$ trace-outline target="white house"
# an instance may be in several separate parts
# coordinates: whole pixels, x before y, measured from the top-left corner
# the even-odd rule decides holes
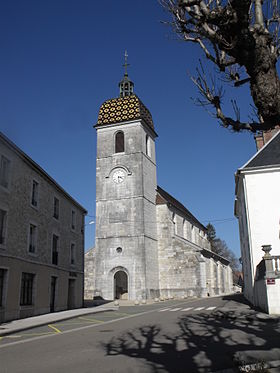
[[[239,226],[242,262],[244,275],[244,295],[253,304],[260,307],[268,313],[280,313],[280,274],[279,270],[280,258],[280,132],[278,132],[242,167],[236,172],[236,188],[235,215],[239,221]],[[272,249],[268,247],[264,247],[262,252],[263,245],[271,245]]]

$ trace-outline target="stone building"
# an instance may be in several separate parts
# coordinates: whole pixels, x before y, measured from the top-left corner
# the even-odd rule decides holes
[[[83,306],[84,226],[84,216],[87,211],[69,195],[38,165],[6,137],[0,133],[0,322],[56,311]]]
[[[86,279],[86,293],[88,297],[100,296],[106,299],[122,298],[135,299],[144,299],[165,296],[204,296],[231,292],[232,285],[232,273],[227,260],[218,256],[211,252],[206,229],[184,206],[161,188],[157,186],[156,167],[156,153],[155,140],[157,136],[151,114],[142,102],[133,92],[134,86],[126,72],[120,84],[120,97],[106,101],[101,105],[96,126],[97,136],[96,181],[96,237],[95,248],[88,253],[85,260],[86,272],[89,265],[94,266],[93,275]]]

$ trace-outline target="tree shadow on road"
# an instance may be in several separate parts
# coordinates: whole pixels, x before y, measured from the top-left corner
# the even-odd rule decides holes
[[[240,304],[244,304],[249,306],[250,308],[254,308],[252,304],[246,299],[242,293],[237,293],[235,294],[231,294],[223,296],[222,299],[230,302],[233,301]]]
[[[146,371],[153,372],[210,372],[233,367],[234,363],[233,358],[236,353],[257,351],[257,360],[261,360],[263,354],[268,352],[279,345],[280,330],[279,324],[269,323],[263,323],[259,321],[248,321],[244,318],[233,320],[225,318],[218,314],[212,314],[186,315],[178,318],[177,324],[172,332],[166,333],[163,327],[156,325],[147,325],[126,332],[121,335],[112,338],[110,342],[102,345],[108,356],[124,355],[133,358],[141,359],[148,366]]]

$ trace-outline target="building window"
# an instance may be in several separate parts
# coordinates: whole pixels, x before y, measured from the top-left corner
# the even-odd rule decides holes
[[[0,306],[1,308],[4,304],[4,285],[5,275],[5,271],[4,269],[0,269]]]
[[[34,274],[26,273],[22,273],[21,289],[20,304],[21,305],[32,305],[33,301],[33,288],[34,278]]]
[[[115,153],[125,152],[124,151],[124,133],[121,131],[120,131],[116,133],[115,138]]]
[[[31,204],[35,207],[39,206],[38,205],[38,191],[39,183],[34,180],[33,179],[32,185],[32,189]]]
[[[192,224],[191,229],[191,239],[193,243],[196,243],[196,235],[195,228]]]
[[[52,247],[52,264],[57,265],[58,263],[58,245],[59,237],[57,235],[53,234]]]
[[[75,253],[76,255],[75,250],[75,244],[71,243],[70,250],[70,261],[71,265],[74,265],[75,263]]]
[[[6,229],[7,215],[7,211],[0,209],[0,245],[4,245],[6,242]]]
[[[29,234],[29,253],[35,253],[36,249],[37,231],[37,227],[35,225],[31,224],[30,223]]]
[[[71,226],[72,230],[75,230],[76,226],[76,212],[73,210],[72,209],[71,216]]]
[[[58,198],[54,197],[54,207],[53,216],[56,220],[57,219],[59,218],[59,202]]]
[[[184,218],[183,223],[183,236],[186,240],[188,237],[187,226],[187,222]]]
[[[4,187],[4,188],[8,188],[9,180],[10,165],[10,161],[5,157],[2,154],[1,158],[0,169],[0,185]]]
[[[147,134],[146,136],[146,156],[147,154],[150,158],[151,156],[151,140],[149,136]]]
[[[176,215],[177,214],[173,213],[172,222],[173,220],[174,228],[174,234],[178,235],[177,234],[178,232],[178,228]]]

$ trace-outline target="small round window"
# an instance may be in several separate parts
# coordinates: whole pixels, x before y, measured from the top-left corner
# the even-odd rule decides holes
[[[117,253],[121,253],[122,252],[122,248],[120,247],[119,247],[116,249]]]

